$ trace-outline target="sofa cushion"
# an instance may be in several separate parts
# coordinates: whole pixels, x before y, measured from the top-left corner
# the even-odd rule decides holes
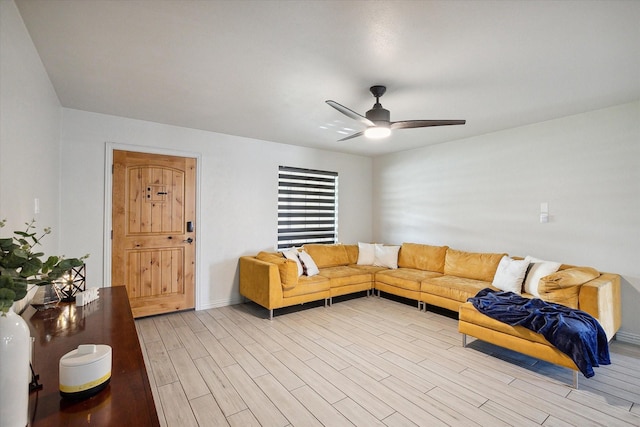
[[[290,289],[283,289],[283,295],[285,298],[304,295],[316,293],[329,290],[330,286],[330,282],[328,278],[317,275],[311,277],[307,276],[303,276],[299,278],[298,286]]]
[[[600,276],[598,271],[590,267],[573,267],[553,273],[544,277],[539,281],[538,290],[540,298],[548,302],[557,303],[573,308],[579,308],[579,291],[581,285]]]
[[[255,256],[259,260],[269,262],[277,265],[280,275],[280,279],[283,289],[290,289],[295,287],[298,283],[298,269],[296,264],[294,261],[287,259],[282,255],[278,253],[275,253],[262,251]]]
[[[362,265],[354,264],[350,264],[349,267],[365,272],[369,273],[374,274],[378,272],[387,270],[387,268],[385,267],[378,266]]]
[[[516,260],[505,255],[501,260],[496,271],[492,284],[495,287],[503,291],[510,291],[518,294],[522,293],[523,284],[529,262],[526,260]]]
[[[490,282],[447,275],[432,278],[428,278],[422,281],[420,290],[424,293],[428,293],[437,296],[461,302],[466,302],[468,298],[473,297],[481,290],[485,288],[497,289],[492,286]]]
[[[373,265],[375,260],[375,248],[376,244],[358,242],[358,254],[357,265]]]
[[[319,274],[324,277],[330,279],[330,287],[333,288],[342,286],[372,282],[372,273],[347,266],[338,266],[334,267],[330,267],[321,269]]]
[[[375,257],[373,265],[393,269],[398,269],[397,261],[398,263],[398,253],[401,246],[385,245],[376,245],[374,250],[375,252]]]
[[[289,249],[282,252],[282,253],[284,257],[295,262],[297,266],[298,270],[298,276],[299,276],[303,275],[304,271],[302,264],[299,258],[299,253],[297,249],[295,248],[291,248]]]
[[[348,259],[348,263],[351,264],[356,264],[358,259],[358,246],[354,244],[350,244],[348,245],[344,245],[344,247],[347,253]]]
[[[489,253],[475,253],[462,251],[449,248],[445,257],[444,274],[447,275],[489,282],[492,282],[499,263],[502,257],[507,254]]]
[[[525,260],[529,261],[530,265],[525,278],[524,287],[524,291],[537,297],[541,297],[538,291],[539,283],[541,278],[556,272],[561,267],[561,263],[558,262],[546,261],[526,255]]]
[[[375,280],[382,283],[401,288],[414,291],[421,291],[421,283],[424,279],[441,276],[441,274],[436,272],[409,268],[400,268],[402,269],[390,270],[386,270],[376,273]]]
[[[304,275],[311,277],[319,274],[319,269],[317,265],[311,256],[304,250],[301,250],[298,255],[303,267]]]
[[[422,244],[410,243],[403,243],[399,252],[398,259],[398,267],[405,268],[409,268],[444,273],[445,258],[448,246],[434,246]]]
[[[349,257],[345,248],[344,245],[338,244],[308,244],[303,246],[303,248],[312,258],[316,265],[320,268],[330,267],[349,264]]]

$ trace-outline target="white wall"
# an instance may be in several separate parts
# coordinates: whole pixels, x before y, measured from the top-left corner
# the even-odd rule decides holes
[[[7,225],[1,232],[3,237],[15,229],[24,229],[23,224],[36,216],[38,227],[52,226],[54,232],[43,241],[43,248],[50,252],[58,251],[59,222],[58,198],[59,190],[59,145],[61,110],[58,99],[14,2],[2,0],[0,7],[0,218],[7,218]],[[41,213],[34,216],[34,198],[40,199]]]
[[[200,233],[199,291],[201,308],[225,305],[239,301],[238,282],[238,256],[275,249],[277,225],[277,187],[278,165],[284,165],[337,171],[339,175],[339,239],[344,242],[369,241],[372,236],[371,210],[372,202],[372,162],[369,158],[274,143],[63,108],[63,127],[61,141],[62,169],[62,249],[70,253],[91,253],[88,263],[88,286],[110,285],[102,283],[104,268],[111,268],[102,264],[104,236],[105,142],[199,153],[202,160],[200,167],[201,178]]]
[[[49,255],[58,254],[60,237],[59,216],[59,145],[61,109],[58,99],[39,56],[13,1],[0,0],[0,215],[0,219],[7,219],[7,224],[0,232],[0,237],[11,237],[14,230],[26,230],[24,223],[34,218],[39,232],[45,227],[52,227],[53,232],[42,240],[42,246],[38,249]],[[28,302],[27,298],[16,304],[16,310],[21,311]],[[40,214],[34,212],[34,198],[39,198]],[[32,297],[36,288],[27,297]]]
[[[623,323],[619,337],[640,342],[640,250],[640,101],[606,109],[490,134],[381,157],[374,160],[374,240],[392,243],[417,242],[440,244],[469,251],[504,252],[521,256],[530,255],[571,264],[592,266],[602,271],[614,272],[623,276]],[[549,204],[550,222],[544,225],[539,222],[540,205],[543,201]]]

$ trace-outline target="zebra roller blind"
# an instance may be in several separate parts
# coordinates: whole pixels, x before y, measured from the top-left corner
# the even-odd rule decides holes
[[[334,172],[307,169],[284,166],[279,166],[278,205],[278,249],[288,248],[294,246],[299,246],[305,243],[337,243],[337,197],[338,173]]]

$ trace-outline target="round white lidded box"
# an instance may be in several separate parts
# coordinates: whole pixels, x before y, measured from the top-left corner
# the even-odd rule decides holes
[[[79,345],[77,349],[73,350],[62,356],[59,362],[59,390],[62,397],[74,399],[82,399],[90,397],[96,394],[105,388],[108,384],[111,378],[112,356],[112,349],[109,345],[95,344],[89,344],[87,345]]]

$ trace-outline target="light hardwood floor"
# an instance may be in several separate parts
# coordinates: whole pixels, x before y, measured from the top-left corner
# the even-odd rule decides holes
[[[278,310],[273,321],[266,319],[267,311],[250,303],[197,312],[193,311],[140,319],[136,323],[161,424],[172,427],[195,426],[441,426],[640,426],[640,347],[615,341],[610,346],[612,365],[595,368],[596,375],[589,380],[580,375],[580,390],[571,389],[571,371],[472,339],[467,348],[462,347],[453,313],[419,312],[415,306],[381,297],[363,297],[337,302],[330,308],[318,306]]]

